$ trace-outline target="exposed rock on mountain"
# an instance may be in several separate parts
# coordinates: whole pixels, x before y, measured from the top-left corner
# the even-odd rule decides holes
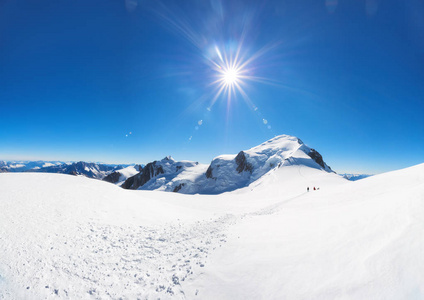
[[[117,183],[119,180],[121,176],[121,173],[117,171],[115,171],[111,173],[102,179],[104,181],[106,181],[112,183]]]
[[[142,166],[140,165],[133,165],[135,166],[131,166],[114,171],[102,179],[103,180],[112,183],[120,185],[121,184],[130,177],[135,175],[142,170]]]
[[[186,184],[182,183],[180,184],[174,188],[173,192],[179,192],[177,191],[181,190],[181,188]]]
[[[160,174],[164,174],[164,171],[161,165],[156,161],[149,163],[137,174],[127,179],[122,185],[123,188],[128,189],[136,189],[142,186],[147,182],[154,177],[159,175]],[[165,160],[169,160],[166,157]]]
[[[156,161],[149,163],[144,167],[143,167],[139,173],[127,179],[121,186],[122,187],[128,189],[137,189],[141,188],[146,189],[156,189],[161,186],[174,179],[182,172],[188,168],[200,165],[196,162],[190,162],[188,161],[176,162],[172,157],[168,156],[160,161]],[[171,192],[176,188],[172,187]],[[148,182],[148,186],[144,185]],[[155,180],[160,178],[160,180],[158,181]],[[183,186],[185,185],[181,185],[180,190]]]
[[[329,169],[331,170],[331,168],[325,164],[321,155],[321,154],[314,149],[311,148],[308,154],[312,159],[324,169],[328,168]]]
[[[209,166],[207,170],[205,176],[206,174],[206,178],[214,178],[212,175],[212,170],[213,172],[212,166]]]
[[[235,158],[235,159],[237,166],[236,170],[240,173],[244,171],[249,171],[251,174],[253,170],[253,166],[249,163],[248,163],[245,155],[243,151],[240,151],[236,157]]]

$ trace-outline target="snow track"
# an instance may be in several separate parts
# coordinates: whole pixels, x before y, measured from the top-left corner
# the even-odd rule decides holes
[[[9,226],[1,226],[0,233],[0,299],[158,299],[190,299],[196,296],[197,291],[187,296],[184,285],[201,275],[208,263],[208,256],[227,241],[227,234],[229,227],[248,217],[271,214],[280,209],[285,202],[293,200],[299,196],[247,213],[215,213],[208,217],[202,217],[189,221],[176,218],[170,221],[156,222],[126,222],[119,219],[119,212],[108,206],[108,199],[102,196],[93,199],[93,191],[97,192],[95,185],[111,189],[110,193],[118,192],[121,196],[128,193],[111,185],[82,178],[77,178],[60,175],[31,174],[26,176],[33,179],[43,178],[48,186],[58,178],[71,185],[61,187],[50,194],[44,194],[44,188],[28,185],[26,189],[33,191],[29,194],[16,189],[9,199],[0,202],[1,211],[9,213],[1,217]],[[118,219],[111,222],[109,217],[115,213]],[[78,185],[80,192],[70,192]],[[154,204],[163,210],[163,204]],[[132,209],[136,215],[140,209]],[[131,193],[138,196],[140,192]],[[80,183],[91,183],[85,186]]]
[[[226,242],[226,228],[235,221],[234,215],[226,215],[210,221],[198,221],[190,225],[175,223],[152,227],[138,226],[115,226],[92,223],[77,226],[75,231],[60,235],[48,236],[43,245],[3,243],[1,257],[17,256],[22,265],[3,263],[3,267],[8,265],[5,277],[17,279],[13,291],[0,289],[0,298],[8,299],[35,298],[39,299],[52,297],[78,299],[84,298],[107,299],[165,299],[169,298],[186,299],[181,283],[198,274],[205,267],[209,253]]]
[[[78,272],[69,274],[70,278],[76,278],[92,283],[93,289],[86,291],[98,298],[109,298],[116,299],[124,297],[129,299],[160,298],[175,296],[179,298],[186,298],[180,283],[188,279],[205,266],[208,255],[215,247],[219,247],[226,241],[225,228],[230,224],[233,217],[229,215],[209,222],[198,222],[189,226],[180,223],[154,227],[131,227],[99,226],[91,223],[88,228],[81,229],[81,239],[77,240],[71,252],[76,253],[66,259],[65,266],[76,264],[84,267],[71,268]],[[83,252],[90,256],[78,254],[80,248],[85,248]],[[66,269],[58,265],[56,269],[66,271]]]
[[[303,193],[299,195],[282,201],[268,206],[255,212],[250,212],[252,213],[245,214],[245,216],[253,216],[270,215],[275,213],[282,209],[283,205],[295,200],[307,194],[308,193]]]

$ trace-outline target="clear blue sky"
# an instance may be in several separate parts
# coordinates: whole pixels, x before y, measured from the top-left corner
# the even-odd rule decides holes
[[[36,1],[2,0],[0,7],[0,159],[84,160],[117,163],[144,163],[170,155],[179,160],[194,160],[207,163],[215,156],[247,149],[280,134],[295,135],[322,154],[326,162],[337,172],[377,173],[406,167],[424,162],[424,2],[420,0],[399,1],[357,0],[222,1],[94,0],[50,0]],[[217,75],[208,62],[214,49],[218,48],[224,54],[240,46],[244,59],[255,58],[249,65],[249,72],[243,89],[249,101],[238,92],[229,101],[225,92],[211,105],[217,86],[211,85]]]

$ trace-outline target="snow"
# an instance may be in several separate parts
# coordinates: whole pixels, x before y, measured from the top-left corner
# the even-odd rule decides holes
[[[48,167],[58,165],[57,163],[53,163],[47,162],[42,165],[43,169],[44,167]]]
[[[424,164],[351,182],[336,174],[323,171],[301,151],[294,150],[289,160],[282,160],[283,167],[272,169],[244,188],[217,195],[188,195],[157,191],[125,190],[109,183],[87,178],[58,174],[26,173],[0,173],[0,299],[195,299],[422,299],[424,295],[424,221]],[[305,192],[307,187],[320,187],[317,191]]]
[[[201,288],[204,299],[274,299],[282,297],[290,299],[422,299],[424,295],[424,242],[422,238],[424,231],[424,164],[415,167],[366,179],[353,183],[345,183],[297,197],[285,200],[260,213],[248,214],[239,219],[230,229],[228,235],[228,244],[211,255],[208,268],[203,275],[195,280],[192,288],[188,293]]]
[[[139,169],[134,164],[133,166],[129,166],[121,169],[116,170],[115,172],[119,172],[120,174],[119,180],[115,184],[120,186],[124,181],[130,177],[136,175],[138,172],[139,174]]]
[[[25,167],[25,165],[23,164],[15,164],[7,166],[12,169]]]
[[[62,164],[62,162],[56,161],[0,161],[0,166],[5,168],[6,169],[10,172],[22,172],[30,170],[37,170],[43,167],[58,165]]]
[[[193,194],[199,192],[202,186],[196,182],[204,176],[208,166],[197,162],[189,161],[175,161],[172,157],[168,156],[163,159],[155,162],[156,166],[160,166],[165,174],[159,174],[151,179],[138,189],[143,190],[152,190],[173,192],[178,185],[184,185],[181,190],[187,193]]]

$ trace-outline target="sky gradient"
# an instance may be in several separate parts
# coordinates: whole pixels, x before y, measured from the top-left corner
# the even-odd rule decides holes
[[[295,135],[322,154],[327,164],[340,173],[378,173],[424,163],[424,2],[420,0],[402,1],[352,0],[300,1],[170,1],[60,0],[30,1],[6,0],[0,2],[0,160],[24,159],[101,161],[111,163],[146,163],[170,155],[179,160],[193,160],[208,164],[217,155],[234,153],[253,147],[279,134]],[[238,91],[229,98],[224,92],[212,105],[217,86],[213,84],[217,75],[210,63],[216,49],[229,55],[238,47],[244,59],[255,58],[248,65],[248,76],[243,85],[244,96]]]

